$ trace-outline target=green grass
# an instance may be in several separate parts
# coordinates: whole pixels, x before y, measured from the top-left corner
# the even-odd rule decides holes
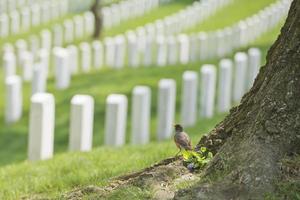
[[[181,82],[182,73],[186,70],[198,71],[203,63],[198,62],[183,66],[179,65],[160,68],[154,66],[150,68],[139,68],[135,69],[129,68],[118,70],[104,69],[100,71],[94,71],[89,74],[81,74],[73,77],[71,87],[64,91],[56,91],[53,78],[48,81],[48,91],[54,94],[56,103],[55,146],[55,155],[52,160],[33,163],[25,161],[27,157],[27,142],[29,107],[30,93],[30,84],[25,84],[23,89],[24,99],[24,111],[22,120],[14,125],[5,125],[4,120],[4,102],[0,100],[0,144],[1,148],[0,157],[0,199],[19,199],[23,197],[39,197],[43,198],[50,197],[57,198],[63,193],[77,186],[98,185],[105,185],[115,176],[141,169],[153,163],[169,156],[173,156],[177,150],[171,139],[160,143],[156,143],[156,121],[157,83],[162,78],[172,78],[176,80],[177,84],[176,121],[179,121]],[[129,98],[129,111],[131,110],[130,99],[132,88],[137,85],[148,85],[152,88],[151,127],[151,143],[144,146],[127,146],[119,148],[111,148],[103,146],[105,102],[105,98],[112,93],[123,93]],[[91,153],[67,153],[70,105],[71,97],[76,94],[89,94],[95,98],[95,113],[93,145],[94,149]],[[195,127],[186,129],[191,136],[193,143],[196,144],[202,134],[210,131],[216,123],[223,119],[224,115],[218,114],[210,120],[200,119]],[[262,48],[264,58],[269,47],[277,37],[279,30],[279,26],[270,32],[265,34],[252,45]],[[128,145],[130,135],[130,111],[129,114],[126,139]],[[1,99],[5,99],[4,93],[5,89],[3,84],[0,83]],[[127,25],[128,29],[147,21],[136,22],[132,20],[132,25]],[[205,63],[217,64],[219,60],[213,60]],[[120,192],[116,197],[125,195]],[[213,24],[213,18],[208,20]],[[0,81],[4,82],[2,75]],[[216,23],[216,29],[220,26]],[[268,3],[269,0],[262,0]],[[178,0],[174,2],[180,4]],[[4,73],[1,68],[0,73]],[[124,24],[124,32],[126,28]]]
[[[99,185],[104,185],[113,177],[136,170],[143,168],[164,158],[175,155],[177,151],[172,140],[159,143],[153,143],[142,146],[127,146],[119,148],[100,147],[90,153],[72,153],[57,155],[52,160],[33,163],[24,162],[18,165],[7,166],[0,169],[0,199],[17,199],[23,196],[34,195],[40,195],[44,197],[55,196],[59,195],[70,189],[78,186]],[[196,143],[202,134],[207,132],[218,122],[225,116],[220,114],[212,120],[200,120],[197,126],[186,130],[192,137],[193,142]]]

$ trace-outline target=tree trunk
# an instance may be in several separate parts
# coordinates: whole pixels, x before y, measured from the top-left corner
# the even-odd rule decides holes
[[[261,199],[268,193],[274,192],[276,183],[280,180],[280,167],[279,163],[285,156],[289,156],[300,153],[300,0],[294,0],[291,6],[288,17],[279,37],[268,53],[267,58],[267,63],[260,71],[251,90],[244,96],[239,106],[232,109],[230,113],[207,137],[203,137],[197,147],[206,146],[216,154],[216,155],[204,172],[201,182],[192,188],[178,192],[175,197],[179,199],[185,198],[190,199],[196,198],[205,199]]]
[[[100,1],[101,0],[96,0],[92,6],[91,9],[90,9],[94,16],[95,20],[94,25],[94,29],[93,38],[98,40],[101,35],[103,23],[102,8]]]

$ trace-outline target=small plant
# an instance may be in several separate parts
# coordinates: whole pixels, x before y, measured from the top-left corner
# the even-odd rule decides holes
[[[187,150],[189,151],[183,151],[183,153],[182,153],[184,161],[184,165],[189,169],[189,171],[193,172],[193,171],[201,169],[209,163],[209,161],[213,158],[213,154],[212,153],[208,151],[206,147],[201,147],[199,151]]]

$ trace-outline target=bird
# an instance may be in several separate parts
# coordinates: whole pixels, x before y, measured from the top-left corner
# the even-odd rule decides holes
[[[180,153],[182,149],[187,150],[192,150],[192,146],[191,141],[188,135],[188,134],[183,131],[183,127],[179,124],[175,124],[174,126],[175,130],[174,141],[176,145],[179,149],[179,151],[176,155],[176,156]]]

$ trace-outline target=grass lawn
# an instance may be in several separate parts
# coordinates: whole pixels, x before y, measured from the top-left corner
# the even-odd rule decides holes
[[[0,169],[0,199],[18,199],[25,196],[30,197],[32,195],[42,197],[57,197],[62,193],[74,187],[93,184],[98,185],[105,185],[112,177],[143,168],[166,157],[174,156],[177,152],[175,146],[171,140],[159,143],[154,142],[144,146],[127,146],[119,148],[100,147],[90,153],[71,153],[58,155],[52,160],[34,163],[24,162],[20,164],[4,167]],[[186,130],[191,134],[193,142],[197,142],[201,134],[206,133],[219,121],[225,116],[220,115],[211,120],[200,120],[197,126]]]
[[[56,103],[55,151],[54,159],[47,161],[32,163],[26,162],[28,124],[30,91],[30,84],[24,84],[24,111],[22,120],[14,125],[4,125],[4,100],[0,101],[0,167],[0,199],[18,199],[22,197],[49,197],[58,198],[62,193],[75,187],[94,184],[99,185],[105,185],[112,177],[143,168],[168,156],[172,156],[178,151],[171,140],[160,143],[155,142],[156,136],[156,117],[157,87],[158,81],[162,78],[174,78],[177,83],[176,121],[179,120],[181,85],[181,78],[184,71],[189,70],[199,71],[200,67],[203,63],[198,62],[183,66],[168,66],[161,68],[156,67],[135,69],[129,68],[118,70],[104,69],[100,71],[94,71],[89,74],[83,74],[72,77],[72,83],[70,88],[64,91],[56,91],[53,78],[48,81],[48,91],[54,94]],[[115,149],[103,146],[105,99],[110,93],[123,93],[129,98],[129,112],[131,107],[130,100],[132,88],[137,85],[149,85],[152,90],[151,144],[143,146],[127,146]],[[67,153],[70,105],[71,97],[76,94],[90,94],[95,98],[94,149],[91,153]],[[224,114],[216,115],[213,119],[209,120],[200,119],[196,126],[186,130],[192,137],[194,145],[199,139],[202,133],[206,133],[213,128],[215,124],[224,119]],[[264,58],[267,50],[277,37],[280,26],[261,37],[253,46],[261,47]],[[1,99],[5,99],[4,94],[4,85],[0,83]],[[130,125],[127,125],[127,143],[130,137]],[[240,13],[230,11],[228,15],[236,15],[245,17]],[[253,2],[261,2],[270,2],[270,0],[254,0]],[[217,64],[219,60],[213,60],[208,63]],[[220,28],[217,22],[215,29]],[[128,124],[130,124],[130,112],[129,114]],[[208,20],[214,25],[214,20]],[[145,20],[138,23],[146,23]],[[0,82],[5,80],[1,77]],[[180,0],[175,1],[180,4]],[[132,25],[128,25],[128,30]],[[0,73],[4,73],[1,68]],[[236,16],[235,20],[240,19]]]

